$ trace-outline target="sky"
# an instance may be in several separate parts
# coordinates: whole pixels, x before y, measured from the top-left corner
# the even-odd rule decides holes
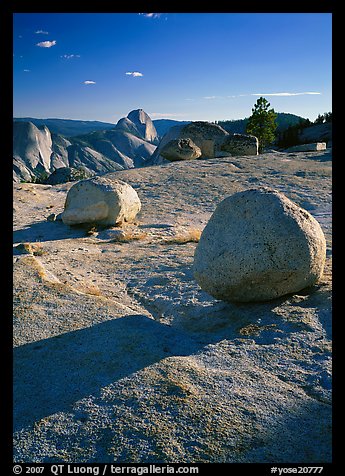
[[[332,13],[135,13],[17,13],[13,15],[13,117],[58,118],[101,121],[115,123],[134,109],[144,109],[152,119],[199,120],[210,121],[240,119],[250,116],[252,108],[260,96],[266,97],[276,112],[288,112],[314,121],[318,115],[332,110]]]

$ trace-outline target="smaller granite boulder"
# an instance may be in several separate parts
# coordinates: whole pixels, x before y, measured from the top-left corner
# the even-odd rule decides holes
[[[226,136],[221,146],[221,151],[228,152],[233,156],[252,155],[258,155],[258,149],[259,145],[257,137],[251,135],[234,133],[234,134]]]
[[[90,178],[92,174],[82,167],[78,168],[70,167],[62,167],[58,168],[50,174],[46,181],[47,184],[52,185],[60,184],[73,181],[78,181],[83,179]]]
[[[104,225],[118,225],[124,222],[132,222],[141,208],[141,203],[136,191],[128,184],[120,180],[112,180],[103,176],[99,176],[86,180],[79,181],[71,187],[67,195],[64,210],[61,216],[63,222],[68,225],[74,225],[88,223]]]
[[[195,159],[199,158],[202,154],[201,149],[189,138],[185,138],[183,139],[175,139],[168,142],[162,149],[160,153],[164,158],[170,161],[188,160]]]
[[[326,143],[324,142],[318,142],[314,143],[302,144],[290,147],[287,149],[285,149],[285,152],[308,152],[326,150]]]
[[[193,267],[194,277],[202,289],[217,299],[233,302],[265,301],[299,291],[316,283],[322,275],[326,256],[326,244],[324,235],[318,222],[305,210],[298,206],[281,193],[266,187],[239,192],[223,200],[217,207],[203,231],[195,252]]]

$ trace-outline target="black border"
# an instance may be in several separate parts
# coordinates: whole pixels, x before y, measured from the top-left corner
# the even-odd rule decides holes
[[[2,65],[0,77],[1,130],[5,132],[1,142],[2,149],[0,158],[2,169],[1,190],[4,194],[2,211],[6,218],[6,224],[1,233],[4,243],[1,249],[2,261],[5,272],[2,288],[6,305],[6,314],[2,313],[0,321],[1,329],[0,334],[3,341],[1,348],[3,357],[2,374],[2,409],[0,434],[2,440],[0,444],[1,463],[10,469],[8,473],[5,469],[4,474],[12,474],[12,413],[13,405],[12,382],[12,294],[13,290],[12,269],[12,230],[13,226],[12,215],[13,198],[12,183],[12,167],[10,157],[12,153],[13,109],[12,99],[13,93],[13,14],[18,13],[108,13],[160,11],[168,13],[331,13],[333,24],[333,67],[334,77],[343,78],[340,70],[336,76],[338,64],[336,60],[337,47],[336,34],[340,29],[340,12],[336,12],[335,1],[298,1],[292,0],[287,4],[253,1],[228,3],[223,1],[218,5],[212,2],[212,9],[206,9],[204,4],[195,5],[175,0],[171,6],[157,2],[133,2],[120,6],[112,2],[101,0],[96,1],[97,10],[86,7],[82,11],[80,2],[71,3],[38,1],[32,2],[25,0],[8,2],[4,0],[0,5],[0,34],[2,49],[1,61]],[[336,90],[336,81],[333,81],[333,145],[335,160],[333,164],[333,215],[334,219],[333,232],[333,285],[334,311],[336,311],[338,297],[341,292],[336,276],[338,269],[337,211],[340,209],[336,205],[341,193],[335,181],[341,177],[340,165],[338,161],[337,126],[339,118],[334,97],[340,97]],[[333,409],[333,463],[323,464],[324,468],[323,475],[338,474],[337,466],[341,459],[338,436],[340,428],[339,419],[336,414],[339,407],[337,386],[340,379],[337,368],[341,353],[338,354],[338,340],[341,336],[338,319],[333,318],[334,332],[333,375],[334,386]],[[226,464],[235,476],[249,470],[252,475],[269,474],[273,464],[259,463],[244,463],[174,464],[166,463],[171,466],[198,466],[200,475],[205,470],[222,470]],[[301,465],[293,464],[277,464],[278,467],[294,468]],[[42,466],[50,468],[50,464],[34,464],[30,466]],[[146,466],[146,464],[133,464],[123,466]],[[315,75],[319,66],[315,64]],[[83,466],[75,463],[71,466]],[[91,463],[86,466],[96,466]],[[226,5],[230,9],[223,9]],[[341,2],[336,4],[341,7]],[[101,462],[98,466],[103,466]]]

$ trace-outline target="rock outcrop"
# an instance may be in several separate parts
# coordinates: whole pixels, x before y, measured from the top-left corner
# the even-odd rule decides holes
[[[301,144],[305,143],[320,142],[326,142],[328,146],[328,144],[332,139],[332,122],[328,122],[321,124],[313,124],[312,126],[308,127],[302,129],[300,135],[299,133],[298,139]]]
[[[299,144],[285,149],[285,152],[310,152],[317,151],[326,150],[327,147],[325,142],[317,142],[315,143]]]
[[[157,164],[161,163],[165,158],[160,154],[163,149],[170,141],[178,139],[191,139],[201,150],[201,158],[214,158],[217,150],[220,150],[220,146],[224,139],[229,134],[221,126],[204,121],[195,121],[186,125],[176,126],[172,127],[162,139],[151,158],[152,163]]]
[[[258,140],[255,136],[251,135],[234,133],[235,134],[228,135],[224,140],[221,146],[221,151],[228,152],[233,156],[248,155],[258,155],[258,148],[259,144]]]
[[[77,169],[73,167],[60,167],[55,170],[47,179],[45,182],[50,185],[53,185],[65,183],[73,181],[78,181],[84,179],[90,178],[91,176],[89,172],[85,168],[81,167]]]
[[[265,301],[299,291],[316,283],[322,274],[326,256],[326,244],[324,235],[318,222],[305,210],[296,205],[280,192],[266,187],[239,192],[223,200],[218,206],[204,229],[195,252],[194,263],[194,276],[201,288],[217,299],[233,302]]]
[[[183,127],[183,135],[190,137],[201,150],[203,158],[212,158],[215,156],[215,152],[220,149],[221,143],[222,145],[224,138],[229,134],[220,126],[212,123],[200,121],[196,121],[189,124]]]
[[[160,155],[169,161],[188,160],[199,158],[202,154],[201,149],[189,138],[184,139],[177,139],[169,141],[160,151]]]
[[[132,222],[141,208],[141,202],[135,190],[128,184],[120,180],[114,180],[104,177],[99,176],[89,179],[80,181],[71,187],[67,195],[63,212],[61,218],[64,224],[71,225],[89,223],[105,225],[118,225],[124,222]]]
[[[258,141],[256,137],[243,134],[230,134],[219,125],[203,121],[197,121],[186,124],[174,126],[164,136],[152,156],[151,161],[152,164],[159,164],[165,161],[164,151],[170,141],[177,141],[181,139],[189,139],[202,150],[200,158],[205,159],[213,158],[217,156],[223,156],[227,154],[236,155],[257,155],[258,151]]]

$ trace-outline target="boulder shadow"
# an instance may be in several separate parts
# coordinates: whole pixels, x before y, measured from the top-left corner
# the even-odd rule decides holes
[[[56,412],[71,411],[74,403],[87,396],[99,394],[102,388],[136,372],[169,356],[186,356],[198,350],[198,344],[180,331],[155,321],[143,315],[128,315],[121,318],[114,319],[82,329],[58,335],[54,337],[15,347],[13,361],[14,373],[13,406],[14,412],[13,416],[14,430],[16,431]]]
[[[66,239],[80,238],[86,236],[86,231],[92,226],[70,226],[66,225],[61,221],[56,221],[52,222],[46,221],[39,221],[25,228],[13,231],[13,243],[32,242],[39,242],[52,241]]]
[[[195,303],[181,304],[177,300],[170,325],[187,333],[200,343],[205,345],[223,340],[248,339],[252,340],[257,344],[273,344],[278,339],[285,338],[289,335],[303,331],[308,332],[314,332],[317,328],[303,319],[303,309],[313,308],[317,310],[315,319],[319,321],[327,337],[331,339],[332,334],[331,305],[327,301],[327,297],[321,294],[321,288],[319,284],[307,287],[297,292],[284,295],[270,300],[254,302],[228,302],[217,300],[201,289],[200,290],[195,282]],[[179,269],[179,281],[187,284],[194,282],[191,268],[182,265]],[[145,285],[152,288],[155,283],[150,279]],[[285,313],[280,312],[281,308],[285,308]],[[324,299],[326,304],[320,306]],[[149,311],[154,315],[154,309]],[[188,293],[191,294],[191,286]]]

